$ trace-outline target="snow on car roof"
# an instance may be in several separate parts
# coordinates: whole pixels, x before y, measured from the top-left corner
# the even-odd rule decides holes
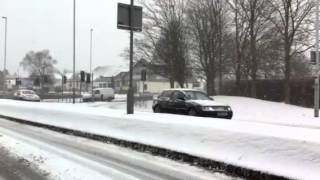
[[[183,91],[201,91],[196,89],[180,88],[175,88],[173,89],[165,89],[162,91],[176,91],[174,90]]]

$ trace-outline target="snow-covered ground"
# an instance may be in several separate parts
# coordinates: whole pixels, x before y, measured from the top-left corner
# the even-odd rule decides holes
[[[274,102],[261,100],[250,98],[242,97],[222,96],[218,96],[214,99],[228,104],[233,108],[234,112],[234,119],[237,120],[255,122],[265,123],[269,123],[283,125],[316,128],[320,128],[320,118],[313,118],[313,109],[290,105],[283,103]]]
[[[21,118],[29,120],[93,133],[170,149],[235,165],[294,178],[303,179],[318,179],[320,175],[320,129],[318,129],[318,122],[312,118],[312,112],[305,114],[312,110],[293,106],[245,98],[229,97],[215,97],[215,99],[226,102],[231,105],[235,112],[235,118],[231,120],[195,117],[167,114],[157,114],[145,112],[138,112],[134,115],[126,115],[124,109],[118,110],[101,107],[90,107],[86,104],[38,103],[20,102],[9,100],[0,100],[0,114]],[[305,117],[303,122],[295,116]],[[281,125],[273,118],[279,118]],[[236,102],[243,107],[235,107]],[[299,123],[303,127],[298,127]]]

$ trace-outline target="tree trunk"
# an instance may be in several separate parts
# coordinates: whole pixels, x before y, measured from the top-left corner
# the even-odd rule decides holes
[[[250,45],[251,63],[251,79],[252,77],[250,92],[251,97],[255,98],[257,97],[256,90],[256,86],[257,68],[256,50],[256,37],[254,32],[255,30],[255,7],[256,6],[252,5],[250,15],[251,15],[250,22]]]
[[[174,79],[172,78],[170,78],[170,88],[175,88],[174,86],[175,82],[174,84]]]
[[[222,92],[221,88],[222,90],[222,18],[220,13],[219,20],[219,27],[218,25],[219,29],[219,89],[218,94],[221,94]],[[220,12],[221,14],[221,11]]]
[[[215,95],[215,78],[214,71],[210,71],[210,72],[206,74],[207,82],[207,93],[210,97],[211,96]]]
[[[235,19],[236,42],[236,56],[235,54],[236,60],[236,87],[239,95],[241,94],[240,91],[241,72],[241,58],[240,45],[239,34],[238,17],[238,0],[236,0],[235,5],[236,6]]]
[[[291,72],[290,55],[290,48],[288,45],[285,49],[285,74],[284,91],[284,99],[285,103],[289,104],[290,103],[291,95],[290,81],[291,77],[290,78]]]
[[[290,17],[289,15],[290,13],[291,1],[289,0],[286,5],[285,8],[285,24],[284,43],[284,53],[285,69],[285,73],[284,92],[284,99],[285,103],[289,104],[290,102],[291,95],[290,88],[290,77],[291,73],[290,58],[290,50],[291,46],[290,45],[289,28],[290,24],[289,26]]]

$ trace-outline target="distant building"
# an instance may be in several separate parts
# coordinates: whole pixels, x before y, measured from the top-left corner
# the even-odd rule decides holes
[[[154,93],[158,93],[162,92],[163,89],[170,89],[170,84],[169,79],[160,75],[155,73],[149,66],[147,61],[141,60],[134,64],[133,71],[133,88],[135,93],[141,93],[145,92]],[[127,72],[122,72],[115,77],[115,88],[116,90],[125,91],[128,89],[129,83],[129,73]],[[146,81],[142,81],[141,73],[143,69],[144,70],[146,71]],[[193,83],[188,83],[185,85],[189,88],[193,88]],[[178,88],[179,87],[178,83],[175,83],[174,87]],[[194,82],[192,81],[190,80],[190,82]]]

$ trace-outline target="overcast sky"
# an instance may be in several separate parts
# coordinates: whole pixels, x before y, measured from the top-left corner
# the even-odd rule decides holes
[[[67,69],[72,70],[72,31],[73,26],[72,22],[73,18],[73,0],[0,0],[0,16],[8,16],[8,40],[7,63],[7,69],[12,73],[16,73],[20,63],[26,53],[31,50],[37,51],[45,49],[49,49],[52,55],[58,62],[57,66],[60,70]],[[127,65],[125,60],[119,56],[129,44],[129,33],[125,31],[116,29],[117,5],[118,2],[130,3],[130,0],[77,0],[77,22],[76,31],[77,29],[76,42],[77,46],[76,53],[76,70],[84,69],[89,71],[89,56],[90,28],[94,28],[93,57],[93,66],[112,65]],[[4,26],[4,22],[1,18],[0,25],[0,68],[3,69]]]

